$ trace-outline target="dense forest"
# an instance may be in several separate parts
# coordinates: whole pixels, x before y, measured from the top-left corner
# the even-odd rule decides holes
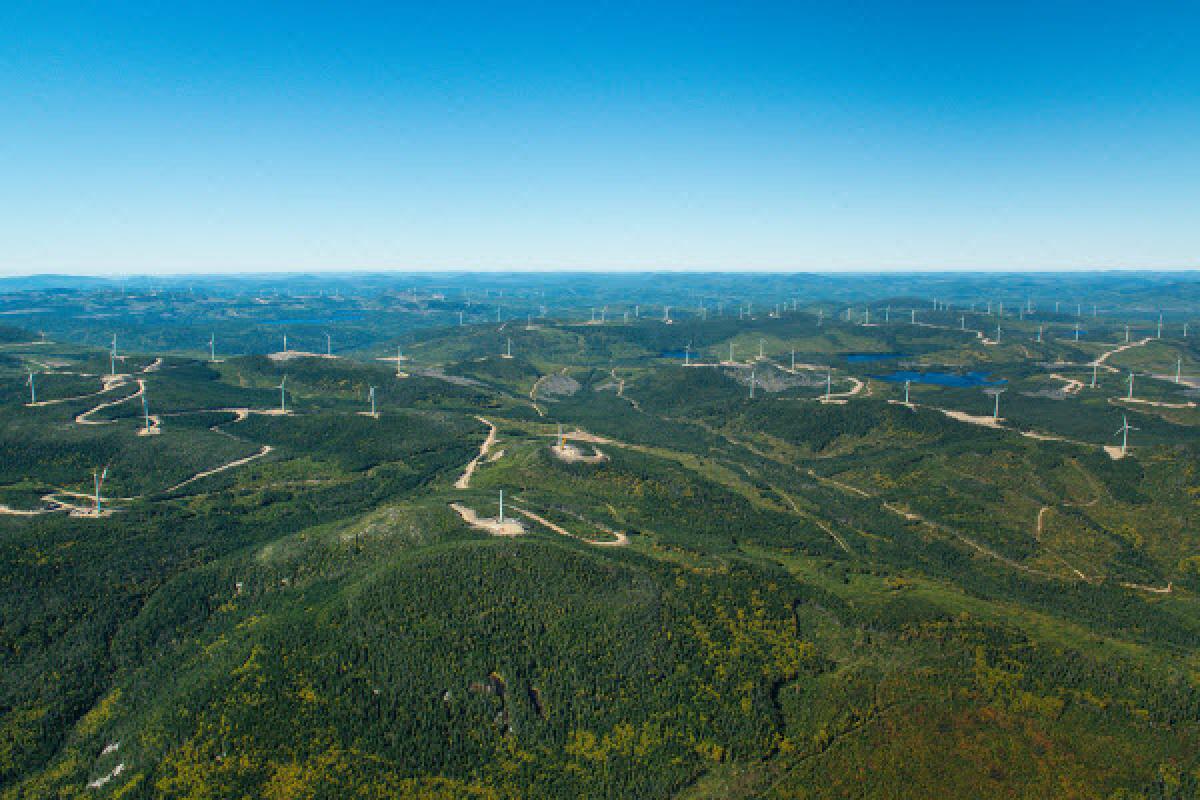
[[[872,316],[891,310],[897,323],[869,325],[838,303],[693,305],[674,297],[671,324],[652,303],[589,315],[573,287],[547,287],[551,297],[421,291],[254,300],[100,290],[40,296],[60,312],[0,333],[0,798],[230,798],[715,798],[966,797],[1184,798],[1200,796],[1200,556],[1195,389],[1170,372],[1200,364],[1193,339],[1163,337],[1120,350],[1130,311],[1096,320],[1092,341],[1070,339],[1071,315],[1005,317],[1012,341],[988,342],[989,314],[921,308],[924,325],[909,322],[910,297],[875,295]],[[86,312],[101,301],[188,320],[152,338],[113,322],[138,351],[112,350]],[[208,326],[224,330],[227,352],[204,351]],[[329,320],[330,339],[289,319]],[[576,303],[571,314],[544,315],[542,303]],[[1113,432],[1127,423],[1134,442],[1123,451]],[[303,327],[281,351],[284,326]],[[1134,398],[1122,380],[1137,372]]]

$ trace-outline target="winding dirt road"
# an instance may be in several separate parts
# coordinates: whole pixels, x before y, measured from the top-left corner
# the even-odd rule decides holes
[[[489,427],[489,433],[481,445],[479,454],[468,463],[463,473],[455,484],[455,489],[470,489],[470,481],[473,474],[490,449],[495,443],[497,439],[497,427],[490,421],[482,417],[475,417],[481,422]]]

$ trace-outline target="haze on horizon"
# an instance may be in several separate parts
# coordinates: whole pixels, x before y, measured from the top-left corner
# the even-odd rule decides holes
[[[221,1],[194,7],[19,2],[0,9],[0,99],[6,110],[0,121],[0,273],[172,273],[343,270],[647,269],[862,270],[1181,268],[1197,267],[1200,155],[1197,147],[1200,8],[1171,3],[1006,3],[682,4],[571,6],[444,4],[428,7],[295,3],[282,12]]]

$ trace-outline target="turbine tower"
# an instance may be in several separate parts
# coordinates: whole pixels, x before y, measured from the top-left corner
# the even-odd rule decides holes
[[[1092,378],[1090,388],[1096,388],[1098,375],[1098,371],[1099,361],[1092,361],[1093,371]]]
[[[1134,399],[1134,384],[1135,376],[1133,371],[1130,371],[1128,378],[1128,390],[1127,399]]]
[[[1123,414],[1123,423],[1120,429],[1114,434],[1122,437],[1121,451],[1121,455],[1124,456],[1127,454],[1128,444],[1128,432],[1131,430],[1138,430],[1138,428],[1129,425],[1126,415]]]
[[[498,522],[503,525],[504,519],[504,494],[502,488],[499,492],[499,511]]]
[[[146,391],[143,384],[141,399],[142,401],[142,407],[144,419],[144,426],[146,431],[149,432],[151,428],[150,419],[148,412],[148,404]]]
[[[993,423],[999,420],[999,405],[1000,395],[1006,390],[1002,389],[994,390],[994,396],[995,402],[993,416]]]
[[[112,343],[110,353],[110,375],[114,376],[117,374],[115,364],[117,356],[117,337],[115,333],[112,338]]]
[[[215,332],[210,335],[210,362],[215,362]]]
[[[100,515],[102,508],[102,498],[101,494],[102,486],[107,474],[107,466],[99,473],[95,472],[93,473],[95,493],[94,498],[96,516]]]
[[[36,390],[34,373],[31,370],[28,375],[27,385],[30,387],[31,398],[30,405],[36,405]]]
[[[326,354],[329,358],[332,354],[331,345],[331,335],[326,332],[325,337],[327,341],[327,350]]]
[[[1177,361],[1175,379],[1175,383],[1178,384],[1181,382],[1182,356],[1177,357]]]
[[[911,380],[906,379],[904,385],[904,402],[906,406],[910,405],[910,390]]]
[[[369,388],[369,398],[371,410],[371,417],[377,417],[376,406],[376,391],[374,385]]]
[[[280,390],[281,405],[280,407],[281,413],[287,413],[286,404],[286,374],[282,377],[281,382],[277,388]]]
[[[756,379],[755,372],[752,368],[750,379],[750,399],[754,399],[754,394]]]
[[[397,348],[396,365],[396,369],[397,377],[401,377],[403,373],[402,373],[401,369],[402,355],[402,349],[398,344]]]

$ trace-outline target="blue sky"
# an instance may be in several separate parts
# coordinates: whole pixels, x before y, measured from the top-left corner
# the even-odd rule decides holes
[[[480,268],[1011,269],[1198,266],[1200,238],[1200,7],[1192,2],[598,3],[251,3],[7,1],[0,15],[0,273]]]

